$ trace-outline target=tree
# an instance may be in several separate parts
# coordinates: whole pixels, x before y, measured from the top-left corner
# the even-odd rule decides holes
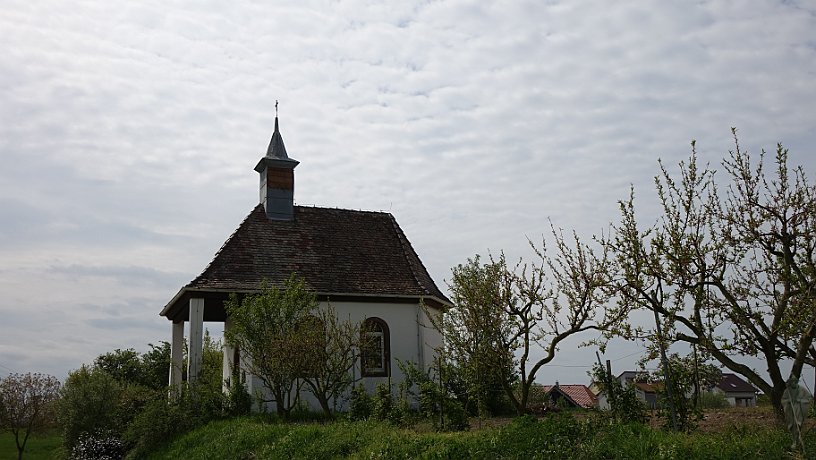
[[[299,352],[304,352],[308,354],[303,380],[308,391],[315,396],[327,417],[333,415],[330,401],[334,401],[354,384],[352,373],[356,358],[356,351],[361,348],[361,333],[360,324],[349,320],[343,321],[338,317],[334,308],[329,304],[326,308],[317,310],[314,316],[307,317],[302,323],[304,327],[299,330],[301,340]]]
[[[59,395],[60,383],[54,376],[36,373],[29,373],[23,374],[13,373],[0,381],[0,429],[11,431],[14,436],[18,454],[18,460],[22,458],[27,441],[30,435],[39,431],[53,420],[53,406]]]
[[[159,390],[165,389],[168,384],[168,369],[171,363],[171,350],[170,343],[166,341],[162,341],[157,345],[149,343],[150,350],[143,353],[140,358],[141,368],[141,383],[147,387]],[[220,369],[221,363],[218,364]]]
[[[133,348],[123,350],[119,349],[99,355],[94,361],[93,366],[106,372],[113,377],[120,383],[135,384],[156,390],[164,390],[167,385],[167,370],[170,364],[170,342],[162,341],[159,345],[149,344],[150,350],[144,353],[140,354]],[[219,369],[222,364],[218,363]]]
[[[434,326],[444,337],[443,354],[454,363],[453,369],[457,369],[467,389],[467,397],[463,400],[468,405],[474,402],[480,415],[495,409],[496,395],[501,395],[516,379],[513,353],[515,349],[513,343],[508,346],[506,338],[511,334],[512,323],[503,311],[504,297],[509,295],[502,280],[508,273],[504,257],[482,264],[478,255],[464,263],[452,268],[452,279],[449,286],[454,306],[441,316],[427,314]]]
[[[676,429],[683,431],[691,431],[696,427],[696,423],[702,416],[702,412],[697,403],[698,394],[696,390],[700,388],[710,388],[721,382],[722,374],[719,368],[711,364],[701,362],[692,355],[682,357],[673,353],[667,360],[671,369],[671,382],[666,382],[664,365],[662,361],[654,372],[643,372],[646,381],[652,384],[661,400],[660,415],[664,419],[666,427],[674,428],[668,413],[668,401],[670,397],[675,411]],[[651,354],[640,365],[645,365]],[[672,392],[667,391],[670,383]]]
[[[99,355],[94,361],[93,366],[106,372],[115,379],[121,383],[136,383],[141,384],[143,380],[142,375],[142,367],[139,353],[132,348],[124,350],[119,349]]]
[[[63,431],[63,441],[68,451],[71,451],[82,435],[92,435],[99,432],[113,432],[118,433],[123,429],[119,423],[121,414],[119,408],[120,399],[122,395],[122,385],[112,376],[100,368],[93,368],[84,365],[78,369],[69,373],[61,392],[61,396],[58,406],[58,418]]]
[[[591,330],[602,332],[615,328],[624,320],[627,311],[616,306],[602,308],[612,295],[610,274],[612,262],[604,245],[595,250],[573,234],[569,244],[561,232],[552,228],[556,249],[555,257],[548,256],[545,245],[538,249],[531,243],[538,259],[536,265],[528,265],[520,261],[513,269],[509,268],[503,255],[482,266],[478,257],[454,268],[450,287],[455,307],[448,311],[438,327],[445,339],[445,349],[452,358],[467,365],[471,373],[488,372],[488,376],[495,375],[518,414],[527,412],[530,392],[538,372],[555,358],[559,345],[569,337]],[[536,360],[532,356],[535,347],[543,349],[544,356]],[[513,385],[514,379],[518,379],[518,385]],[[486,381],[477,377],[476,382]]]
[[[224,306],[231,321],[229,329],[225,331],[226,340],[233,346],[237,347],[246,358],[242,361],[249,371],[260,379],[270,392],[270,399],[264,399],[265,402],[275,402],[278,415],[288,419],[290,411],[297,405],[301,383],[299,377],[303,376],[310,358],[303,344],[309,340],[297,327],[317,308],[316,296],[307,289],[305,281],[293,274],[286,280],[282,289],[263,283],[259,294],[246,296],[240,299],[234,294]]]
[[[786,379],[778,363],[790,359],[792,366],[789,377],[800,378],[804,364],[816,364],[809,352],[816,334],[816,188],[810,185],[802,167],[788,168],[788,151],[779,144],[776,150],[773,172],[766,173],[764,150],[756,164],[740,147],[734,130],[735,149],[721,162],[729,183],[723,188],[716,182],[713,169],[698,166],[695,142],[688,162],[680,162],[679,178],[673,177],[661,162],[661,174],[655,178],[657,196],[661,205],[661,216],[654,225],[643,228],[638,223],[635,212],[633,189],[628,200],[620,202],[622,219],[605,245],[617,260],[616,286],[621,308],[648,310],[659,315],[668,342],[686,342],[709,354],[727,368],[742,375],[767,395],[779,415]],[[753,356],[764,359],[768,377],[740,361],[739,356]],[[627,337],[644,337],[642,329],[619,329]]]

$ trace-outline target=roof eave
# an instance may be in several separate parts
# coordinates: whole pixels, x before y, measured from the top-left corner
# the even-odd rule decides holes
[[[426,296],[414,295],[380,294],[362,294],[348,293],[326,292],[316,292],[317,299],[324,298],[330,299],[333,297],[338,298],[348,297],[378,299],[415,299],[418,303],[422,302],[434,309],[444,311],[453,306],[451,303],[436,296],[424,295]],[[175,305],[179,302],[184,295],[188,293],[199,292],[247,294],[254,294],[259,290],[247,289],[202,288],[190,287],[182,287],[176,294],[165,306],[160,313],[160,316],[167,316]]]

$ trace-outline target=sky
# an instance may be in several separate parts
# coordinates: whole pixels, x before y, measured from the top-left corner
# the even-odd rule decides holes
[[[688,157],[693,138],[701,159],[715,166],[733,146],[730,127],[738,127],[741,147],[755,154],[782,142],[812,178],[816,175],[816,156],[809,150],[816,142],[816,2],[796,1],[609,2],[605,1],[299,1],[295,2],[199,1],[0,1],[0,316],[0,372],[46,372],[60,377],[114,348],[147,349],[147,344],[170,339],[170,323],[158,313],[179,288],[197,276],[258,200],[258,177],[253,168],[265,151],[272,133],[277,99],[281,130],[289,155],[297,160],[295,199],[297,204],[392,212],[438,285],[444,289],[452,267],[478,254],[505,252],[510,260],[531,255],[527,240],[540,241],[552,224],[587,237],[607,229],[617,218],[617,204],[634,186],[644,223],[654,219],[653,177],[659,172],[657,159],[671,166]],[[586,336],[564,345],[555,361],[538,375],[540,383],[587,383],[595,349],[576,347]],[[605,355],[617,372],[633,367],[643,349],[631,343],[613,342]]]

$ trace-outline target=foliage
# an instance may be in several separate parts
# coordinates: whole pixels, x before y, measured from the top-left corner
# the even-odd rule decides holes
[[[208,392],[202,392],[201,388],[192,391],[183,386],[180,392],[171,394],[169,402],[166,394],[151,401],[133,418],[121,436],[132,449],[128,457],[139,458],[172,440],[177,436],[194,428],[221,417],[223,413],[220,406],[206,399],[202,405],[202,395],[215,394]],[[222,396],[221,403],[226,401]]]
[[[223,352],[220,340],[213,340],[206,329],[203,337],[202,356],[202,367],[196,380],[186,388],[190,391],[190,397],[194,399],[201,413],[219,415],[229,406],[223,387]]]
[[[245,383],[241,378],[241,371],[236,365],[233,370],[230,382],[225,411],[229,416],[238,416],[247,415],[251,412],[252,402],[252,397],[248,391]]]
[[[71,451],[70,460],[118,460],[124,458],[126,451],[125,447],[121,440],[115,434],[108,432],[102,432],[91,434],[85,434],[80,437]]]
[[[698,407],[702,409],[722,409],[730,407],[730,405],[724,394],[710,391],[702,391],[699,396]]]
[[[351,390],[350,400],[349,417],[353,420],[366,420],[372,415],[372,402],[371,398],[367,393],[363,385],[360,384]]]
[[[185,459],[234,458],[285,459],[306,458],[346,458],[509,459],[548,458],[571,459],[649,458],[658,459],[770,459],[791,458],[789,438],[783,429],[738,426],[720,433],[683,433],[658,430],[642,424],[614,422],[602,417],[591,417],[578,420],[567,414],[556,414],[545,418],[521,417],[506,425],[453,433],[418,432],[414,430],[396,428],[389,423],[371,421],[318,424],[271,423],[259,417],[216,421],[182,436],[156,454],[154,458]],[[806,439],[809,448],[816,447],[816,434],[812,433]]]
[[[151,344],[149,351],[141,355],[131,349],[123,350],[119,349],[100,355],[93,366],[84,366],[70,373],[62,390],[57,412],[66,451],[70,453],[81,439],[91,439],[90,445],[98,445],[92,441],[100,439],[99,433],[104,433],[103,439],[113,438],[125,441],[124,447],[151,445],[170,434],[179,432],[220,416],[228,407],[221,383],[222,355],[220,342],[212,339],[206,331],[203,340],[203,361],[202,370],[195,384],[194,402],[187,388],[183,389],[183,399],[168,404],[168,388],[158,380],[160,373],[165,383],[169,366],[169,344],[163,341],[159,347]],[[142,433],[149,438],[143,439],[133,433]]]
[[[108,432],[121,433],[123,428],[118,422],[120,416],[119,403],[122,392],[122,386],[116,379],[102,369],[84,366],[69,374],[62,389],[61,397],[58,406],[58,419],[63,431],[63,438],[66,449],[70,452],[83,434],[100,432]]]
[[[94,362],[93,367],[104,371],[120,383],[142,383],[141,366],[141,362],[139,358],[139,353],[131,348],[126,350],[116,349],[98,356]]]
[[[376,420],[383,421],[388,420],[394,406],[390,387],[384,384],[378,384],[375,390],[375,394],[372,399],[372,417]]]
[[[450,288],[454,305],[435,326],[443,333],[446,355],[463,370],[471,398],[475,394],[481,403],[484,392],[500,386],[518,414],[524,414],[529,408],[529,397],[538,371],[554,359],[559,345],[568,337],[591,330],[606,331],[616,326],[625,318],[626,310],[615,306],[605,305],[612,294],[609,275],[612,262],[605,246],[596,250],[584,243],[574,233],[570,241],[553,228],[556,251],[555,256],[548,255],[544,244],[540,249],[531,244],[537,256],[537,264],[529,265],[519,261],[514,268],[509,268],[503,255],[482,265],[478,256],[454,268]],[[533,359],[535,346],[544,350],[543,358]]]
[[[404,383],[410,396],[419,402],[419,415],[423,418],[431,420],[435,429],[459,431],[469,428],[468,415],[463,404],[446,384],[445,380],[440,381],[439,365],[445,362],[437,361],[436,365],[432,366],[428,373],[424,372],[411,362],[399,362],[399,366],[405,377]],[[411,389],[416,387],[416,392]]]
[[[647,410],[642,401],[638,398],[632,385],[625,385],[619,380],[608,374],[604,368],[599,365],[594,365],[592,372],[592,378],[595,383],[599,385],[609,404],[611,417],[618,422],[627,423],[633,422],[638,423],[645,423],[647,420]]]
[[[23,374],[13,373],[0,380],[0,432],[9,431],[14,435],[18,459],[21,458],[30,435],[39,432],[48,427],[53,420],[53,407],[59,395],[60,383],[55,377],[49,375],[37,373],[29,373]]]
[[[501,393],[516,379],[513,352],[517,345],[508,342],[507,338],[511,335],[512,321],[503,313],[504,298],[510,295],[504,288],[503,277],[508,276],[503,258],[482,264],[478,255],[469,261],[452,269],[452,279],[449,285],[454,306],[441,317],[429,315],[433,324],[443,334],[445,359],[450,360],[464,383],[465,389],[464,402],[478,411],[483,416],[499,410]]]
[[[99,355],[94,362],[94,367],[105,371],[121,383],[135,384],[157,390],[163,389],[167,384],[167,376],[170,363],[170,344],[163,340],[159,345],[149,344],[150,351],[140,354],[131,348],[125,350],[119,349]]]
[[[696,399],[701,388],[711,388],[720,382],[722,378],[722,372],[716,366],[706,363],[706,359],[696,359],[694,355],[681,356],[673,354],[667,358],[669,365],[671,381],[671,396],[676,418],[676,430],[689,431],[695,428],[697,420],[702,418],[702,407],[698,404]],[[665,368],[661,362],[656,370],[650,373],[644,371],[643,374],[648,382],[653,384],[660,401],[658,414],[664,419],[664,424],[667,428],[674,427],[671,417],[668,401],[669,394],[665,376]],[[641,364],[645,364],[652,355],[646,357]]]
[[[772,169],[766,173],[764,150],[756,163],[739,145],[734,131],[735,149],[721,162],[727,184],[715,182],[713,168],[698,165],[695,142],[689,160],[679,164],[679,175],[674,175],[661,163],[661,174],[654,180],[662,212],[655,224],[643,228],[636,219],[633,190],[628,200],[620,201],[621,220],[604,244],[615,256],[617,263],[615,278],[620,307],[624,309],[643,309],[659,314],[669,343],[677,341],[695,345],[734,372],[742,375],[763,392],[770,395],[772,404],[779,413],[786,379],[778,363],[789,359],[792,365],[790,375],[798,379],[805,364],[816,365],[816,359],[808,354],[816,336],[816,288],[816,187],[809,184],[803,168],[788,166],[788,151],[778,144]],[[739,360],[739,355],[759,357],[766,362],[767,378]],[[655,338],[630,324],[614,332],[630,337]]]
[[[331,401],[335,401],[353,385],[352,371],[356,360],[356,350],[361,349],[360,336],[360,324],[347,320],[341,320],[330,303],[326,308],[317,310],[310,318],[312,327],[299,329],[301,343],[297,352],[308,354],[306,369],[302,377],[307,391],[314,395],[326,416],[332,417]]]
[[[274,402],[279,415],[285,418],[297,404],[301,382],[299,378],[307,373],[309,364],[314,362],[309,353],[310,336],[304,333],[304,328],[298,328],[318,306],[314,294],[308,290],[305,281],[293,274],[286,281],[282,289],[263,283],[259,294],[246,296],[240,299],[234,294],[224,306],[231,321],[225,333],[226,340],[249,358],[244,363],[248,371],[259,378],[269,390],[271,397],[267,402]]]

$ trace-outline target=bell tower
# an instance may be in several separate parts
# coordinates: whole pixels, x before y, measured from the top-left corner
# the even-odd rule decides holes
[[[293,220],[294,178],[294,169],[300,162],[288,157],[280,131],[277,113],[277,100],[276,102],[276,113],[274,131],[265,156],[260,159],[254,169],[260,174],[260,202],[264,207],[268,219],[281,220]]]

